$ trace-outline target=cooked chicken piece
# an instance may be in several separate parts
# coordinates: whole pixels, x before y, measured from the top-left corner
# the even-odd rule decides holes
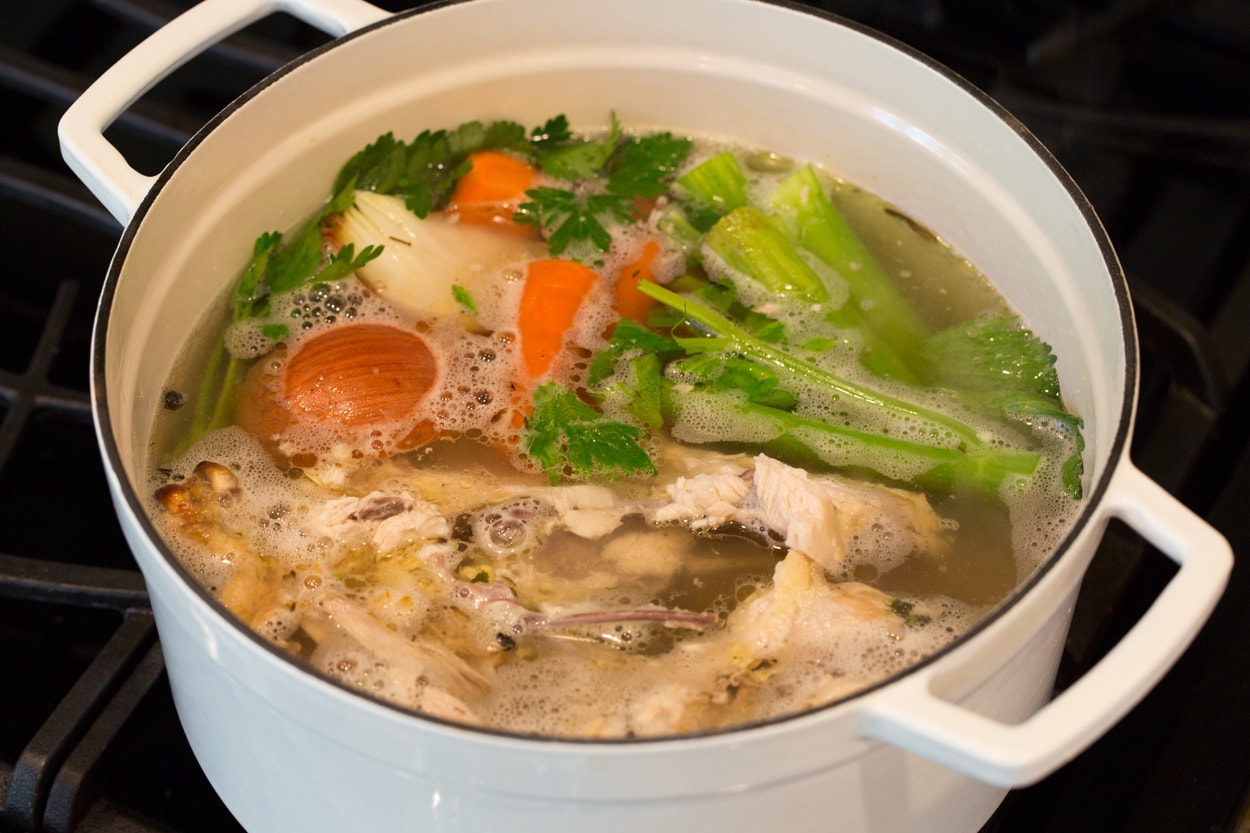
[[[872,562],[884,571],[896,566],[912,554],[928,557],[943,557],[949,550],[951,545],[947,527],[922,493],[844,478],[817,478],[837,514],[849,553],[872,552]]]
[[[883,643],[895,643],[904,636],[905,622],[893,608],[894,599],[882,592],[859,582],[829,582],[819,564],[792,550],[775,568],[772,585],[749,598],[732,613],[727,621],[726,634],[746,664],[775,659],[785,653],[809,649],[826,650],[851,636],[858,638],[865,636]]]
[[[935,556],[946,550],[942,523],[922,494],[832,477],[818,477],[760,454],[754,460],[754,467],[745,471],[709,473],[679,479],[667,488],[669,502],[649,512],[656,523],[682,522],[694,529],[717,529],[731,523],[782,540],[787,548],[800,552],[831,571],[842,567],[849,556],[870,561],[886,571],[914,552]]]
[[[788,549],[802,553],[828,568],[835,568],[841,565],[847,551],[846,538],[837,511],[822,487],[821,482],[810,477],[806,472],[761,455],[756,457],[752,483],[756,513],[764,526],[781,534]]]
[[[730,614],[723,630],[677,645],[672,655],[681,659],[670,664],[669,678],[633,704],[627,723],[636,735],[657,735],[696,730],[709,721],[715,726],[725,719],[724,709],[746,709],[760,715],[822,706],[849,695],[890,670],[888,658],[901,656],[907,650],[913,627],[927,621],[924,613],[860,582],[830,582],[821,567],[795,549],[776,565],[772,584],[756,592]],[[770,692],[784,692],[780,701],[773,701],[761,686],[767,680]],[[916,635],[921,643],[933,634]],[[826,673],[811,674],[813,666]]]
[[[338,541],[367,538],[377,552],[389,552],[406,545],[449,538],[451,530],[446,518],[430,504],[416,497],[401,493],[374,491],[363,496],[345,496],[327,501],[321,507],[308,527],[312,532],[324,535]]]
[[[448,692],[479,693],[490,688],[491,680],[455,654],[442,646],[423,638],[408,638],[384,625],[358,605],[335,593],[327,591],[319,594],[312,602],[340,627],[377,657],[390,665],[410,670],[419,677]]]
[[[743,515],[744,506],[751,495],[752,487],[741,471],[731,473],[711,473],[679,478],[665,490],[672,502],[654,511],[653,520],[658,523],[684,522],[693,529],[712,529],[721,527]]]
[[[605,487],[586,484],[580,484],[542,490],[536,494],[545,500],[556,514],[557,524],[583,538],[598,539],[610,534],[622,523],[624,517],[634,511],[631,504],[620,499],[612,490]]]

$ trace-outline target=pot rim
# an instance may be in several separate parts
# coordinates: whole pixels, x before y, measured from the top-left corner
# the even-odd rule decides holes
[[[101,449],[109,471],[116,473],[121,496],[145,537],[186,587],[238,633],[279,662],[308,678],[311,685],[322,684],[397,716],[496,740],[548,746],[620,748],[711,739],[725,739],[853,705],[906,677],[936,664],[995,624],[1050,573],[1090,525],[1127,450],[1136,410],[1139,357],[1135,322],[1127,281],[1110,239],[1092,205],[1066,170],[1032,132],[995,99],[942,63],[911,46],[859,22],[829,12],[781,0],[749,0],[812,16],[878,41],[945,78],[1009,127],[1045,165],[1068,195],[1097,244],[1113,290],[1120,321],[1120,337],[1125,359],[1121,405],[1105,468],[1087,488],[1084,503],[1067,533],[1053,551],[1019,584],[959,638],[908,667],[831,704],[732,727],[671,736],[603,739],[544,736],[469,725],[423,713],[352,687],[294,659],[237,619],[174,555],[152,523],[132,482],[122,474],[126,469],[111,427],[104,355],[112,303],[125,261],[141,225],[165,186],[211,132],[281,78],[341,46],[378,29],[403,22],[424,13],[477,0],[435,0],[367,25],[312,49],[260,80],[210,119],[175,154],[154,181],[126,225],[110,263],[96,311],[91,348],[91,403]]]

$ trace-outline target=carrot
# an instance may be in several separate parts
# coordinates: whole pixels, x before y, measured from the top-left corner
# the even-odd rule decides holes
[[[448,214],[458,216],[461,222],[477,225],[500,226],[514,228],[527,234],[531,233],[531,229],[513,223],[512,218],[518,206],[526,200],[525,191],[530,188],[535,178],[535,169],[519,158],[500,151],[488,150],[469,154],[471,169],[458,179],[447,207]]]
[[[623,267],[618,275],[614,289],[614,307],[621,316],[642,324],[646,323],[649,311],[657,305],[656,301],[637,290],[639,280],[655,281],[653,268],[655,260],[660,252],[660,245],[655,241],[650,239],[644,246],[638,258]]]
[[[598,274],[588,267],[574,261],[559,259],[535,260],[529,264],[518,316],[518,335],[524,372],[530,380],[536,380],[548,372],[562,349],[567,332],[572,328],[575,318],[583,303],[599,280]]]
[[[588,267],[574,261],[554,259],[533,260],[528,266],[517,318],[517,333],[521,363],[519,378],[515,380],[506,425],[519,432],[533,408],[532,396],[537,383],[549,371],[564,348],[565,338],[584,302],[599,281],[599,276]],[[520,433],[514,433],[505,440],[504,449],[517,447]]]

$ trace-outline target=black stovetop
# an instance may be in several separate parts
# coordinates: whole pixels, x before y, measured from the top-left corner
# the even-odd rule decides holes
[[[239,829],[200,774],[177,724],[143,587],[114,517],[92,431],[87,393],[89,336],[95,301],[120,230],[65,167],[57,148],[55,125],[68,102],[144,34],[186,4],[183,0],[0,0],[0,456],[0,831],[227,831]],[[994,96],[1036,133],[1078,181],[1105,223],[1128,272],[1143,343],[1143,384],[1134,458],[1143,470],[1228,535],[1236,551],[1249,552],[1250,378],[1250,6],[1238,0],[1107,0],[1065,3],[1042,0],[831,0],[808,3],[878,28],[942,61]],[[1138,708],[1076,760],[1039,784],[1013,792],[984,833],[1124,833],[1241,830],[1250,771],[1250,575],[1238,565],[1224,599],[1190,651]],[[109,135],[136,165],[154,174],[200,124],[259,78],[326,38],[288,17],[266,19],[173,75],[120,119]],[[1060,688],[1096,661],[1151,601],[1170,576],[1168,562],[1125,529],[1114,524],[1087,577],[1060,672]]]

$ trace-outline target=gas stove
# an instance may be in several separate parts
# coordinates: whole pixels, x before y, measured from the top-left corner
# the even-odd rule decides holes
[[[144,585],[115,520],[92,430],[88,392],[89,340],[96,299],[121,229],[65,167],[58,149],[55,124],[70,101],[139,39],[186,6],[176,0],[0,0],[0,245],[7,254],[0,273],[0,831],[241,831],[200,773],[177,723]],[[1250,81],[1250,7],[1236,0],[1053,2],[1046,0],[894,0],[832,0],[805,4],[858,21],[927,53],[995,97],[1048,146],[1094,204],[1125,264],[1142,339],[1142,393],[1132,457],[1144,471],[1223,532],[1238,552],[1250,551],[1250,440],[1250,336]],[[1014,791],[982,833],[1244,831],[1250,772],[1250,575],[1238,565],[1222,603],[1190,651],[1134,711],[1077,759],[1035,786]],[[259,22],[175,72],[118,120],[108,133],[137,168],[155,174],[203,123],[245,89],[292,58],[324,42],[326,37],[281,14]],[[1172,575],[1171,564],[1124,527],[1113,524],[1085,580],[1056,687],[1062,688],[1095,663],[1140,616]]]

